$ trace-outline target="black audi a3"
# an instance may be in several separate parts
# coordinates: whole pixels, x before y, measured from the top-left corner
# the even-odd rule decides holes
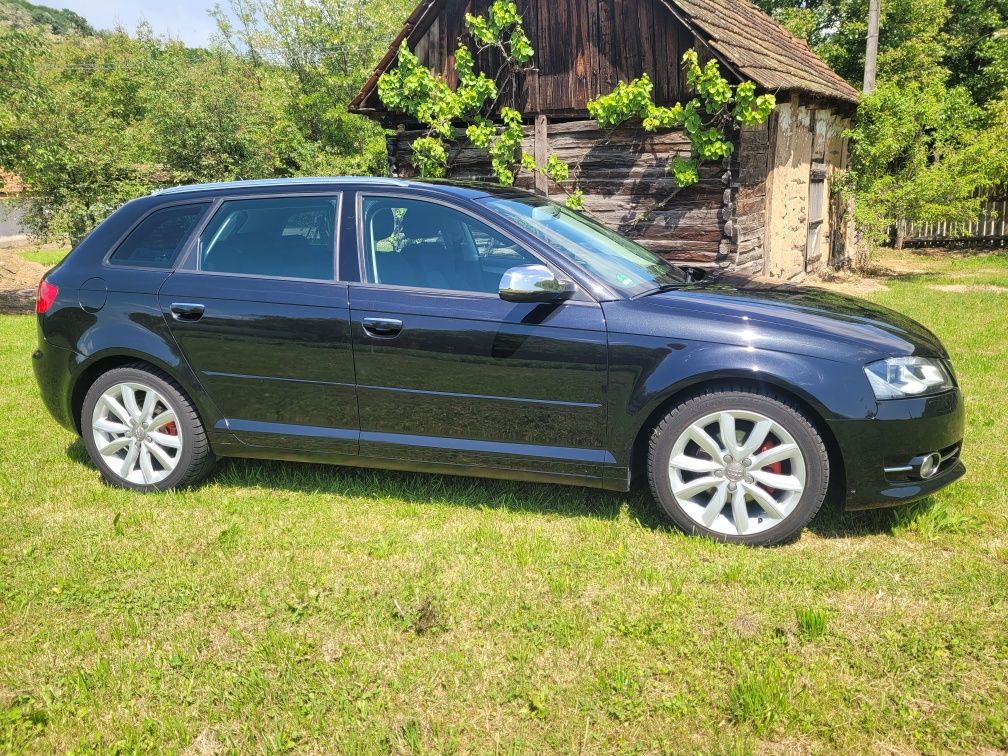
[[[895,505],[926,496],[962,476],[963,400],[945,348],[925,327],[895,312],[838,294],[807,288],[749,285],[677,267],[584,216],[538,196],[500,187],[350,178],[258,181],[178,187],[133,200],[114,212],[38,285],[38,347],[32,357],[43,400],[58,422],[80,434],[96,467],[110,484],[148,492],[192,485],[208,475],[219,457],[258,457],[552,482],[627,491],[635,475],[646,478],[661,510],[683,530],[733,542],[767,545],[794,539],[824,503],[848,509]]]

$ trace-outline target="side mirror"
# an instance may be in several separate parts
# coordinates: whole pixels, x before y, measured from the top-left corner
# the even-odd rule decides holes
[[[559,281],[547,266],[539,264],[512,267],[505,272],[499,284],[499,294],[501,299],[511,302],[534,303],[560,302],[571,298],[575,292],[574,284],[567,281]]]
[[[687,283],[693,283],[703,281],[707,276],[707,271],[701,268],[691,266],[687,266],[683,268],[686,275],[686,279]]]

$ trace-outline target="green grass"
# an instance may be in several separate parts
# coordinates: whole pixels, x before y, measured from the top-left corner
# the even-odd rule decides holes
[[[795,610],[799,636],[807,640],[812,640],[821,636],[826,632],[828,621],[828,617],[826,611],[817,607],[799,607]]]
[[[26,260],[50,267],[54,266],[61,261],[70,251],[69,247],[64,248],[50,249],[33,249],[17,252]]]
[[[688,538],[664,527],[648,498],[574,489],[253,461],[228,462],[208,485],[195,491],[143,497],[101,485],[79,442],[44,415],[31,374],[34,323],[27,315],[0,319],[0,752],[103,751],[528,752],[681,751],[945,752],[1008,748],[1008,464],[1004,441],[1008,428],[1008,294],[992,291],[940,292],[932,285],[1008,282],[1008,257],[993,255],[937,257],[903,255],[923,272],[899,275],[871,298],[920,319],[940,335],[952,352],[969,404],[965,479],[913,509],[842,516],[824,510],[796,545],[754,551]]]
[[[728,693],[730,711],[732,720],[740,725],[752,727],[757,733],[765,733],[772,730],[776,724],[790,714],[795,697],[793,684],[774,659],[769,659],[760,670],[743,670],[738,673],[737,678]]]

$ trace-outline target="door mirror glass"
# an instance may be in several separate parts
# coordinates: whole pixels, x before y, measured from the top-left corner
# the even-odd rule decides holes
[[[506,271],[500,280],[499,293],[502,300],[514,302],[558,302],[571,298],[576,291],[572,282],[558,280],[549,268],[540,264],[515,266]]]

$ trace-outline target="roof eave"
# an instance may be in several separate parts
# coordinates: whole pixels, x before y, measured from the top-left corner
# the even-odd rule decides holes
[[[403,41],[408,39],[411,33],[422,24],[425,18],[430,11],[435,9],[439,11],[445,0],[426,0],[420,2],[408,18],[399,33],[393,41],[361,89],[348,105],[348,111],[355,113],[364,114],[377,112],[376,109],[361,108],[362,104],[370,97],[377,85],[378,80],[398,54],[399,49]]]

